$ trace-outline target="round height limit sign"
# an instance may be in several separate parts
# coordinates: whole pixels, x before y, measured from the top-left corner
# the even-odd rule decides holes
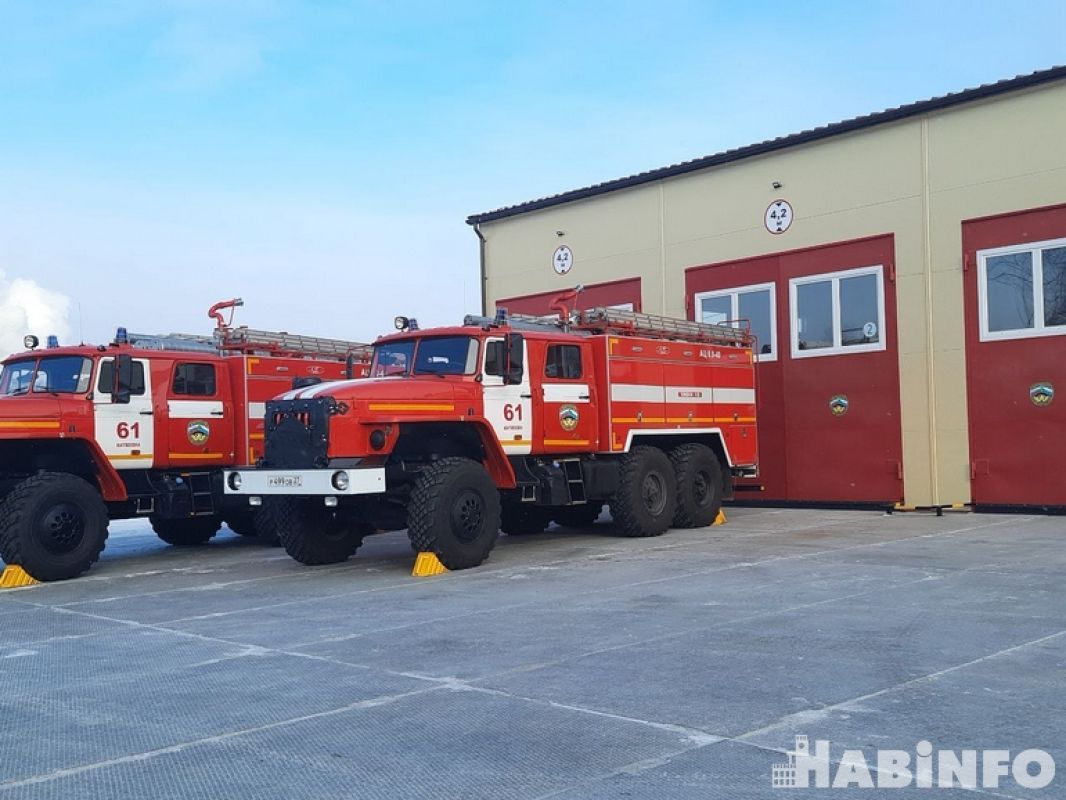
[[[561,245],[555,249],[552,258],[553,270],[559,275],[566,275],[571,269],[573,265],[573,253],[570,247],[566,245]]]
[[[764,222],[766,229],[773,234],[781,234],[787,231],[792,224],[793,216],[793,209],[788,201],[779,199],[771,203],[767,208],[765,213]]]

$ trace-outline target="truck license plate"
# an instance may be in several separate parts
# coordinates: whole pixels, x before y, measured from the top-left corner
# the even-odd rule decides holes
[[[302,486],[302,476],[294,475],[276,475],[268,477],[268,487],[273,488],[298,488]]]

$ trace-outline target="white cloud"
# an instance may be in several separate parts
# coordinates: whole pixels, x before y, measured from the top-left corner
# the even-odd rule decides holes
[[[61,343],[69,343],[70,328],[67,320],[71,302],[66,295],[44,288],[32,280],[19,278],[9,280],[4,271],[0,269],[0,354],[4,355],[23,350],[23,337],[29,333],[36,334],[43,344],[49,334],[58,335]]]

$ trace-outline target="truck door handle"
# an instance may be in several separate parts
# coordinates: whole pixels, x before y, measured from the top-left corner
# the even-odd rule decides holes
[[[209,415],[216,416],[224,416],[224,412],[222,411],[213,411],[209,413],[211,414]]]
[[[590,395],[588,394],[582,394],[581,396],[580,394],[578,399],[583,400],[590,400]]]
[[[525,399],[532,399],[532,394],[522,394],[521,393],[520,398]]]
[[[155,411],[149,410],[146,411],[142,410],[143,411],[139,411],[140,415],[153,415]]]

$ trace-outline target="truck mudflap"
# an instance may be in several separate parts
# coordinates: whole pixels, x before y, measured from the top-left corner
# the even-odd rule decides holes
[[[225,470],[223,483],[225,495],[260,496],[292,495],[297,496],[352,496],[383,493],[386,488],[385,467],[360,467],[353,468],[297,469],[271,469],[257,468]]]

